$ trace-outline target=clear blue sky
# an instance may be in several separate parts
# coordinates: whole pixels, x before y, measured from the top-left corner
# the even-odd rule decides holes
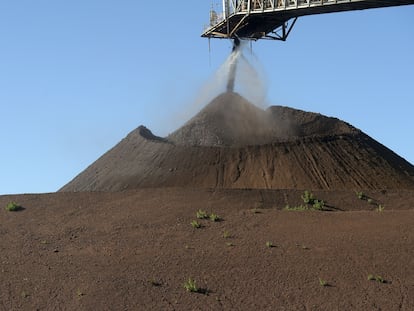
[[[231,49],[231,43],[226,40],[212,40],[210,56],[207,40],[199,37],[204,25],[208,23],[211,0],[185,1],[171,1],[47,0],[0,1],[0,143],[0,194],[50,192],[56,191],[139,125],[145,125],[158,135],[166,135],[185,121],[177,117],[190,106],[201,89],[227,57]],[[287,42],[260,41],[253,44],[253,50],[264,67],[268,86],[268,102],[275,105],[284,105],[337,117],[356,126],[414,164],[414,6],[400,7],[321,15],[300,18]]]

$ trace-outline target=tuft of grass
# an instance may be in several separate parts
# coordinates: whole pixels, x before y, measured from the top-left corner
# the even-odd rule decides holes
[[[376,281],[382,283],[387,283],[385,282],[387,281],[380,276],[378,274],[375,278]]]
[[[197,211],[196,216],[199,219],[206,219],[208,218],[208,214],[204,211],[200,209],[200,210]]]
[[[319,282],[320,286],[323,286],[324,287],[329,285],[327,281],[320,278],[319,277]]]
[[[8,203],[5,208],[8,211],[18,211],[22,209],[22,206],[21,206],[15,202],[13,201],[12,201]]]
[[[217,214],[212,213],[209,217],[211,221],[216,222],[220,221],[221,220],[220,216],[217,215]]]
[[[306,206],[305,205],[293,206],[292,207],[288,205],[286,205],[284,209],[288,211],[303,211],[308,210],[310,209]]]
[[[286,205],[284,209],[290,211],[301,211],[314,210],[323,211],[325,206],[325,202],[322,200],[316,199],[316,198],[311,191],[306,190],[302,196],[301,197],[303,201],[306,204],[302,204],[297,206],[290,207],[292,206]]]
[[[194,220],[190,223],[192,227],[196,229],[201,228],[201,224],[195,220]]]
[[[366,199],[366,195],[361,191],[361,192],[356,191],[356,196],[359,198],[357,199],[364,200]]]
[[[377,275],[373,276],[375,275],[369,274],[367,278],[370,281],[376,281],[380,283],[386,283],[386,280],[381,277],[382,276]]]
[[[380,204],[379,204],[376,210],[378,211],[376,212],[383,212],[385,208],[385,206],[384,206]]]
[[[230,231],[225,230],[223,233],[223,238],[230,238],[231,236],[232,235],[228,232]]]
[[[270,248],[275,247],[271,241],[267,241],[266,243],[266,247]]]
[[[325,204],[323,200],[319,200],[315,199],[312,207],[314,208],[312,209],[319,210],[324,210],[324,208]]]
[[[302,196],[301,196],[303,201],[305,204],[309,204],[313,205],[315,201],[315,198],[311,191],[306,190]]]
[[[195,280],[194,280],[190,278],[184,283],[184,289],[185,287],[186,291],[190,292],[194,292],[195,293],[199,292],[199,289],[196,284]]]
[[[85,295],[80,289],[77,289],[76,293],[78,297],[81,297]]]

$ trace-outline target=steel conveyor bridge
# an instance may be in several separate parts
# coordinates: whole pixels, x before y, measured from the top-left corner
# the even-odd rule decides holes
[[[223,0],[223,11],[219,13],[213,10],[210,11],[210,23],[203,33],[201,37],[214,38],[224,38],[233,39],[238,38],[252,40],[264,39],[279,40],[285,41],[294,25],[298,17],[310,15],[377,8],[406,5],[414,4],[414,0],[349,0]]]

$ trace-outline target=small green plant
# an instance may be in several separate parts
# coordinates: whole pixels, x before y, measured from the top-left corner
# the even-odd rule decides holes
[[[271,241],[267,241],[266,243],[266,247],[270,248],[274,247],[273,243]]]
[[[216,222],[220,221],[221,220],[220,216],[217,215],[217,214],[212,213],[209,217],[211,221]]]
[[[184,283],[184,288],[189,292],[195,292],[195,293],[199,292],[199,289],[196,284],[195,280],[194,280],[190,278]]]
[[[197,211],[196,216],[199,219],[204,219],[208,218],[208,214],[204,211],[200,209],[200,210]]]
[[[364,193],[362,192],[360,192],[356,191],[356,195],[358,198],[358,199],[362,200],[366,199],[366,197]]]
[[[367,278],[370,281],[376,281],[380,283],[386,283],[386,280],[381,277],[382,276],[377,275],[373,276],[375,275],[369,274]]]
[[[377,212],[383,212],[385,208],[385,206],[384,206],[380,204],[379,204],[377,208]]]
[[[76,293],[78,297],[81,297],[85,295],[80,289],[77,289]]]
[[[297,206],[290,207],[292,206],[287,205],[285,206],[285,210],[292,211],[297,211],[316,210],[323,211],[325,206],[325,202],[322,200],[316,199],[314,195],[309,191],[307,189],[301,197],[303,201],[306,204],[302,204]]]
[[[324,208],[325,204],[323,200],[319,200],[315,199],[313,205],[313,209],[318,210],[324,210]]]
[[[314,196],[310,191],[306,190],[302,196],[301,196],[304,203],[307,204],[312,204],[310,205],[314,204],[315,197]]]
[[[194,220],[190,223],[192,227],[197,229],[200,228],[201,228],[201,224],[195,220]]]
[[[8,211],[18,211],[22,209],[22,207],[15,202],[11,201],[13,202],[9,202],[6,206],[5,209]]]
[[[319,282],[320,286],[323,286],[324,287],[329,285],[327,281],[320,278],[319,277]]]
[[[223,238],[230,238],[231,236],[232,235],[228,232],[230,231],[225,230],[223,233]]]
[[[302,211],[309,210],[309,208],[308,207],[304,205],[294,206],[292,207],[288,205],[286,205],[284,209],[288,211]]]

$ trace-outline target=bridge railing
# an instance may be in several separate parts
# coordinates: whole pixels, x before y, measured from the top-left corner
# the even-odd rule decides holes
[[[346,3],[360,1],[362,0],[223,0],[223,12],[218,12],[214,10],[211,10],[210,15],[210,22],[207,28],[215,26],[225,20],[225,19],[237,14],[243,14],[285,10],[318,6]]]

